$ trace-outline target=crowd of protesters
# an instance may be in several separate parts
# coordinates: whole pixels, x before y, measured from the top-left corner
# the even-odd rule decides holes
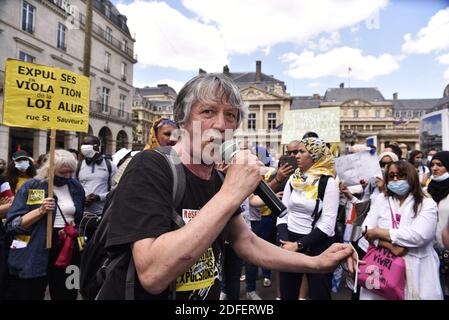
[[[110,158],[102,156],[99,137],[85,136],[79,150],[56,150],[54,166],[54,197],[48,197],[49,155],[39,155],[35,160],[24,150],[15,151],[9,161],[0,160],[0,299],[43,299],[48,286],[51,299],[78,299],[77,288],[67,288],[65,268],[69,265],[79,266],[84,244],[92,239],[103,214],[108,195],[114,190],[116,199],[111,210],[111,228],[106,246],[112,251],[129,250],[136,269],[135,297],[145,299],[162,298],[170,283],[176,280],[176,290],[186,299],[240,299],[240,281],[246,280],[246,299],[261,300],[256,283],[258,268],[262,266],[262,283],[265,288],[276,282],[276,294],[280,300],[330,300],[334,290],[353,290],[352,299],[380,300],[386,298],[353,281],[352,260],[354,247],[360,261],[372,246],[389,249],[393,255],[404,258],[406,270],[404,299],[444,299],[449,297],[449,151],[427,150],[412,150],[405,154],[394,142],[379,151],[373,146],[353,145],[340,155],[363,152],[376,156],[382,173],[368,181],[361,180],[358,186],[346,186],[336,173],[333,149],[314,132],[309,132],[288,144],[284,155],[277,159],[272,158],[266,148],[241,140],[241,155],[245,160],[256,159],[258,165],[240,167],[216,161],[215,167],[203,164],[185,164],[193,158],[184,135],[177,143],[173,133],[178,129],[192,130],[191,119],[201,121],[203,131],[209,127],[221,131],[237,128],[244,114],[242,101],[237,89],[229,80],[202,75],[195,78],[183,88],[175,104],[175,120],[161,119],[153,124],[148,142],[143,151],[120,150]],[[187,184],[180,212],[184,216],[187,206],[197,216],[180,230],[171,230],[170,216],[172,209],[169,170],[156,153],[162,147],[172,147],[182,161]],[[253,191],[262,178],[279,197],[287,208],[287,214],[278,218]],[[188,289],[177,278],[193,265],[200,270],[200,259],[212,264],[212,282],[193,282]],[[122,287],[117,283],[122,277],[115,277],[107,282],[98,299],[121,298],[114,293]],[[53,212],[53,236],[50,250],[45,247],[48,213]],[[321,260],[320,267],[313,266],[311,256]],[[226,173],[224,179],[216,170]],[[161,261],[170,254],[174,257]],[[194,237],[203,231],[203,237]]]

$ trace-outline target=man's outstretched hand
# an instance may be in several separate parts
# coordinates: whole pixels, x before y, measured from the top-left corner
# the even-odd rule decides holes
[[[326,250],[323,253],[316,257],[317,261],[317,272],[322,273],[328,273],[333,272],[340,263],[346,262],[349,272],[354,273],[355,265],[357,258],[357,254],[353,249],[351,245],[347,244],[339,243],[334,243]]]

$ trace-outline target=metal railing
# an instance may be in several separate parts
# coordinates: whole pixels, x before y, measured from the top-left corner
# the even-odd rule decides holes
[[[90,103],[90,107],[89,114],[97,118],[111,121],[125,124],[132,125],[133,123],[133,118],[132,113],[122,110],[118,108],[111,107],[110,105],[106,105],[100,102],[95,101],[91,100]]]
[[[133,50],[127,47],[124,43],[113,36],[109,33],[103,28],[95,23],[93,23],[92,26],[92,33],[100,37],[105,41],[109,43],[113,46],[126,54],[131,58],[137,60],[137,57],[133,55]],[[81,26],[85,26],[86,17],[84,14],[80,13],[80,22]]]

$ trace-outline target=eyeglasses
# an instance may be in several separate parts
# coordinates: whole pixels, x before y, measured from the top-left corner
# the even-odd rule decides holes
[[[388,173],[389,180],[394,180],[395,176],[398,180],[403,180],[407,178],[407,175],[404,173],[400,173],[394,174],[396,173],[390,173],[389,175]]]
[[[296,156],[299,152],[299,150],[291,150],[293,151],[288,151],[286,152],[288,156],[292,155]]]
[[[380,162],[380,167],[383,168],[389,165],[391,163],[389,162]]]

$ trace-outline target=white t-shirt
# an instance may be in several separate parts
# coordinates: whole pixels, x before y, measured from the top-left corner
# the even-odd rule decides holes
[[[64,228],[65,224],[64,220],[60,212],[59,208],[63,211],[64,216],[68,223],[74,223],[74,217],[76,209],[73,200],[69,191],[68,184],[60,187],[54,185],[54,193],[58,199],[58,205],[55,218],[54,225],[55,228]]]

